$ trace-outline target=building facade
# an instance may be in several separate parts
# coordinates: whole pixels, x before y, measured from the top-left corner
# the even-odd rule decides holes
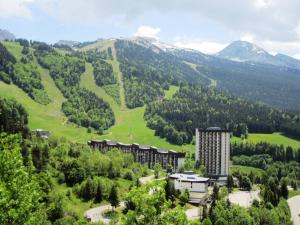
[[[110,150],[115,148],[127,153],[133,154],[134,160],[142,164],[147,164],[148,168],[152,169],[156,163],[160,163],[163,169],[167,169],[168,165],[170,165],[173,167],[173,171],[178,171],[182,167],[184,163],[185,153],[182,153],[171,150],[158,149],[158,148],[151,146],[144,145],[140,145],[136,143],[132,144],[126,144],[118,142],[107,140],[99,141],[101,140],[92,140],[88,141],[88,145],[95,149],[97,149],[104,153]]]
[[[39,129],[35,129],[37,130],[32,130],[31,134],[32,132],[32,136],[33,135],[41,136],[43,138],[48,139],[50,134],[50,132],[45,130]]]
[[[205,193],[208,191],[209,178],[204,177],[200,177],[200,176],[196,174],[176,173],[175,174],[171,174],[169,177],[170,180],[173,180],[175,189],[178,190],[182,191],[187,190],[190,192],[194,192]]]
[[[202,164],[206,167],[207,173],[209,177],[214,178],[226,177],[229,175],[230,153],[230,131],[228,130],[222,129],[218,127],[211,127],[206,129],[196,129],[195,158]]]

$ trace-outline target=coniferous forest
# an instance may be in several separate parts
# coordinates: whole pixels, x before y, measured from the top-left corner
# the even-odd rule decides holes
[[[201,87],[193,85],[181,85],[180,89],[171,99],[154,102],[148,105],[145,114],[148,126],[155,130],[156,135],[165,138],[172,143],[178,144],[191,143],[196,128],[203,128],[215,126],[219,126],[231,130],[234,136],[243,137],[247,137],[247,133],[272,133],[277,131],[281,131],[294,136],[300,138],[297,128],[299,125],[299,116],[272,108],[265,105],[253,103],[244,100],[215,90],[211,88]]]

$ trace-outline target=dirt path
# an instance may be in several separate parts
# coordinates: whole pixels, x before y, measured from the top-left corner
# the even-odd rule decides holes
[[[288,204],[290,208],[292,220],[294,224],[295,225],[300,225],[300,195],[296,196],[295,196],[289,199],[288,200]]]
[[[251,192],[245,191],[241,191],[230,193],[228,197],[230,201],[231,202],[240,206],[245,207],[250,207],[254,199],[259,199],[259,191],[257,190],[253,191],[249,191]]]
[[[107,211],[112,209],[111,205],[104,205],[102,206],[90,209],[85,212],[84,217],[88,218],[90,221],[91,222],[100,222],[100,221],[106,224],[108,224],[110,221],[110,219],[103,217],[103,214]],[[117,208],[124,208],[125,206],[124,202],[121,202],[119,207]]]
[[[154,179],[154,175],[152,175],[148,176],[139,178],[141,184],[145,184],[153,180]]]
[[[190,209],[187,209],[185,212],[185,213],[188,219],[189,220],[193,220],[200,219],[199,207],[194,207]]]

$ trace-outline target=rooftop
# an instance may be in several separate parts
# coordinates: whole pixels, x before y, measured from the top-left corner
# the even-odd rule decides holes
[[[198,174],[190,174],[180,173],[176,173],[171,175],[168,177],[175,179],[180,179],[181,181],[198,182],[206,182],[210,179],[208,178],[199,176]]]
[[[222,127],[209,127],[205,129],[201,128],[197,129],[200,131],[213,132],[230,132],[230,130],[221,128]]]

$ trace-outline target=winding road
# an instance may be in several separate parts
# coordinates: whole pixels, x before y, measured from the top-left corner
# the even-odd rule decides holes
[[[298,195],[293,197],[289,199],[287,200],[289,201],[287,201],[290,208],[292,220],[294,224],[295,225],[300,225],[300,195]]]
[[[84,215],[85,218],[89,219],[90,222],[100,222],[100,221],[106,224],[110,223],[110,219],[106,218],[103,216],[106,211],[111,210],[112,210],[112,208],[110,204],[101,206],[93,208],[92,208],[86,211]],[[189,220],[199,219],[199,209],[198,207],[194,207],[190,209],[187,209],[185,212]],[[141,177],[140,180],[141,184],[145,184],[153,180],[154,179],[154,175],[152,175],[145,177]],[[118,208],[123,208],[125,207],[125,203],[123,202],[121,202]],[[163,179],[165,178],[161,178],[159,179]]]

